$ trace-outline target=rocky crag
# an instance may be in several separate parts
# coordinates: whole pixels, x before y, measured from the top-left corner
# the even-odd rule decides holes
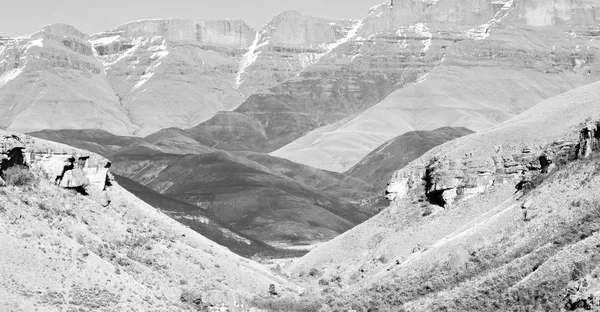
[[[389,183],[387,192],[392,194],[393,199],[400,198],[414,191],[426,197],[429,201],[445,207],[450,207],[456,200],[484,192],[492,186],[502,184],[512,184],[518,189],[529,186],[537,176],[547,173],[557,166],[578,159],[583,159],[600,148],[600,137],[597,111],[600,107],[590,98],[590,94],[596,93],[596,83],[579,89],[574,98],[569,99],[570,93],[558,96],[512,119],[510,123],[519,123],[530,129],[533,123],[547,116],[546,124],[553,125],[551,130],[537,130],[533,139],[519,138],[515,128],[503,133],[495,128],[450,143],[454,148],[451,153],[444,153],[437,147],[408,166],[395,172]],[[566,101],[578,101],[579,105],[572,109],[590,112],[589,118],[575,126],[560,121],[567,117],[555,113],[564,109]],[[493,147],[489,145],[484,149],[474,149],[481,146],[481,142],[473,143],[477,137],[486,137],[500,132],[500,138]],[[512,136],[521,143],[517,144],[509,142]]]

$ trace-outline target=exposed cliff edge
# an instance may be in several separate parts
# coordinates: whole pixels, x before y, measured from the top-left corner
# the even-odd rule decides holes
[[[592,151],[600,148],[599,116],[600,106],[596,102],[598,82],[561,95],[539,104],[524,113],[497,127],[459,139],[434,149],[404,168],[394,173],[387,190],[391,198],[400,198],[410,193],[415,194],[419,193],[433,203],[443,206],[451,206],[455,200],[483,192],[495,185],[510,183],[518,190],[525,186],[538,175],[548,173],[558,164],[588,157]],[[574,116],[581,116],[585,111],[587,119],[580,117],[578,121]],[[483,140],[494,136],[494,140]]]

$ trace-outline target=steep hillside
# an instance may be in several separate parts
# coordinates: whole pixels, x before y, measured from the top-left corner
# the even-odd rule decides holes
[[[347,171],[345,174],[370,183],[380,189],[384,188],[385,184],[390,180],[394,170],[401,168],[422,155],[433,147],[474,132],[465,128],[456,128],[444,127],[429,131],[416,131],[408,132],[383,144],[379,147],[370,153],[357,164]]]
[[[494,207],[439,241],[415,246],[410,254],[402,258],[384,259],[375,264],[385,268],[372,279],[365,275],[366,285],[358,283],[344,294],[329,303],[334,311],[344,311],[351,307],[358,311],[376,308],[383,310],[428,311],[513,311],[517,310],[548,311],[596,310],[600,308],[598,295],[600,264],[598,224],[600,216],[599,177],[600,157],[596,154],[590,159],[568,164],[547,177],[541,185],[523,197],[514,197],[502,204]],[[429,221],[438,224],[457,220],[463,214],[456,214],[452,220],[441,215],[439,219]],[[417,231],[412,238],[423,237]],[[527,210],[526,220],[522,211]],[[467,208],[461,204],[458,209]]]
[[[0,125],[20,132],[48,129],[70,129],[97,128],[109,130],[116,134],[130,134],[139,128],[130,120],[127,110],[119,104],[119,99],[113,90],[111,83],[103,71],[103,66],[95,57],[87,36],[71,26],[59,24],[44,27],[41,31],[27,37],[0,38]]]
[[[347,20],[337,21],[303,15],[295,11],[286,11],[277,15],[268,23],[257,31],[254,41],[240,63],[240,68],[236,78],[236,85],[241,93],[248,96],[261,90],[269,88],[285,81],[295,76],[308,67],[315,63],[322,57],[353,35],[353,31],[360,21]]]
[[[290,275],[304,276],[305,282],[317,287],[317,279],[305,274],[314,269],[322,279],[335,281],[327,292],[342,292],[342,299],[329,302],[340,310],[352,308],[363,311],[370,307],[385,309],[427,310],[445,305],[449,310],[506,310],[515,306],[532,304],[542,310],[560,301],[568,284],[590,273],[598,264],[595,252],[590,252],[590,246],[596,246],[595,227],[600,199],[596,190],[600,182],[597,175],[598,157],[593,151],[600,151],[600,83],[595,83],[546,100],[520,115],[491,129],[459,138],[434,148],[393,175],[388,191],[396,197],[391,207],[362,224],[315,249],[289,267]]]
[[[268,238],[268,242],[311,243],[312,239],[323,240],[333,237],[364,220],[375,212],[367,207],[359,207],[358,202],[380,191],[371,184],[344,174],[325,171],[264,154],[249,152],[226,152],[205,146],[191,138],[187,132],[175,128],[162,130],[145,138],[118,137],[95,130],[87,130],[77,134],[75,130],[48,130],[32,133],[31,135],[83,147],[90,147],[107,156],[113,163],[113,167],[117,172],[150,188],[142,191],[131,179],[123,186],[155,207],[156,196],[161,197],[160,201],[187,202],[188,208],[201,207],[236,230],[252,231],[252,236],[262,240]],[[295,227],[291,234],[280,225],[288,222]],[[258,224],[265,229],[259,236]],[[330,225],[320,221],[321,218],[331,221]],[[263,252],[273,253],[268,246]],[[239,214],[238,211],[247,211],[248,215]],[[229,246],[224,241],[216,240],[222,244]],[[193,179],[188,178],[190,174],[195,175]],[[299,214],[304,206],[307,210]],[[266,201],[270,206],[264,208]]]
[[[106,131],[99,129],[86,129],[70,130],[66,129],[58,130],[46,129],[41,131],[31,132],[27,134],[35,137],[65,144],[95,152],[109,158],[112,155],[117,153],[124,154],[137,154],[145,152],[152,154],[162,153],[179,154],[198,154],[215,151],[215,149],[206,146],[191,138],[188,133],[178,128],[167,128],[143,138],[138,137],[120,136],[114,135]]]
[[[128,310],[132,309],[186,311],[199,307],[227,303],[232,311],[242,311],[241,303],[247,304],[248,298],[267,291],[270,284],[277,284],[280,291],[295,291],[294,286],[273,275],[259,264],[239,256],[170,218],[129,193],[114,183],[107,189],[111,200],[108,206],[97,191],[85,196],[75,190],[62,188],[54,183],[54,176],[48,172],[52,157],[61,157],[66,150],[81,156],[86,152],[62,145],[21,136],[27,150],[36,152],[36,159],[31,168],[18,171],[2,170],[2,175],[9,185],[0,187],[0,238],[3,242],[0,246],[0,300],[4,309],[58,311],[78,309],[85,310]],[[21,178],[15,180],[15,174],[20,174]]]
[[[97,34],[84,34],[71,26],[59,24],[51,25],[32,35],[12,38],[0,37],[0,99],[4,106],[0,108],[0,125],[9,129],[28,132],[46,129],[70,129],[97,128],[119,135],[145,136],[165,128],[175,127],[188,128],[208,119],[220,111],[228,111],[237,107],[245,98],[262,89],[271,87],[297,75],[301,71],[315,62],[348,37],[358,21],[337,21],[305,16],[289,10],[280,14],[257,32],[241,20],[199,21],[176,19],[143,20],[130,22]]]
[[[30,135],[37,138],[60,143],[79,148],[93,152],[101,155],[107,157],[118,150],[126,146],[143,141],[138,137],[118,136],[101,129],[65,129],[59,130],[45,129],[45,130],[27,133]]]
[[[242,256],[249,257],[259,253],[264,254],[278,254],[283,255],[284,251],[279,251],[264,243],[248,237],[225,225],[218,223],[216,217],[209,212],[198,207],[158,193],[132,180],[116,175],[115,179],[123,188],[148,204],[156,208],[173,219],[190,228],[201,235],[221,245]]]
[[[349,193],[340,177],[284,160],[270,160],[271,157],[263,155],[251,155],[247,158],[230,152],[218,151],[199,155],[143,154],[113,154],[114,171],[160,193],[207,210],[221,221],[249,236],[268,243],[303,244],[326,240],[336,236],[370,217],[375,212],[347,202],[325,191],[328,187],[339,194]],[[357,181],[357,185],[370,189],[370,185]]]
[[[294,117],[298,120],[310,119],[298,126],[299,139],[275,151],[272,155],[324,169],[342,172],[347,170],[379,145],[401,134],[416,130],[432,130],[443,126],[462,127],[479,131],[500,123],[522,112],[545,99],[598,80],[600,70],[596,61],[600,52],[598,17],[598,1],[559,2],[547,0],[524,1],[514,0],[472,2],[455,0],[426,1],[394,0],[372,9],[357,33],[357,37],[322,59],[316,66],[339,63],[338,71],[361,72],[367,70],[401,76],[381,94],[384,98],[353,111],[359,115],[349,114],[346,107],[332,106],[342,122],[327,127],[329,113],[324,113],[319,107],[303,106],[295,102],[298,97],[293,94],[294,101],[285,98],[287,90],[271,89],[276,95],[266,95],[261,99],[261,103],[276,103],[273,97],[286,104],[281,110],[288,111],[285,115],[272,113],[266,132],[269,140],[276,140],[292,126],[269,131],[277,117],[281,119],[294,112],[307,113],[312,117]],[[305,81],[297,81],[294,86],[304,85],[305,98],[323,98],[329,95],[334,98],[328,100],[335,103],[338,94],[347,94],[345,89],[322,79],[324,85],[333,87],[329,94]],[[365,73],[358,79],[349,81],[364,82]],[[371,93],[359,92],[361,100]],[[357,105],[350,97],[346,105]],[[287,118],[285,123],[301,123]],[[249,104],[243,103],[238,112]],[[319,78],[313,74],[311,81]]]

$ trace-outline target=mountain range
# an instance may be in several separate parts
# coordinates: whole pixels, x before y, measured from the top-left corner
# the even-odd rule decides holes
[[[68,25],[50,25],[30,36],[0,39],[0,125],[12,130],[27,132],[49,129],[103,129],[117,135],[145,136],[170,127],[185,129],[195,138],[220,149],[263,152],[322,169],[344,172],[384,142],[409,131],[434,129],[444,126],[460,126],[479,131],[509,119],[542,100],[597,80],[598,33],[597,8],[595,1],[555,2],[547,0],[525,1],[480,1],[473,6],[461,1],[429,1],[395,0],[370,9],[365,19],[336,21],[306,16],[294,11],[284,12],[256,31],[240,20],[200,21],[169,19],[131,22],[101,33],[87,35]]]
[[[598,80],[598,8],[593,0],[559,3],[547,0],[525,1],[480,1],[475,5],[456,0],[388,1],[370,9],[363,20],[335,20],[306,16],[294,11],[283,12],[256,31],[240,20],[204,21],[165,19],[133,21],[96,34],[85,34],[70,25],[52,24],[29,36],[0,39],[0,126],[92,150],[112,159],[117,174],[170,199],[197,207],[233,230],[264,243],[288,246],[329,240],[373,216],[385,203],[380,194],[393,168],[401,167],[435,146],[473,131],[482,131],[519,114],[543,100]],[[125,182],[135,194],[141,188]]]
[[[241,303],[258,311],[530,311],[598,309],[600,305],[599,209],[600,165],[600,0],[391,0],[369,9],[362,20],[328,20],[286,10],[256,31],[240,20],[206,21],[167,19],[134,21],[97,34],[85,34],[70,25],[52,24],[29,36],[0,39],[0,127],[26,133],[39,151],[63,150],[62,143],[103,156],[116,178],[113,203],[100,205],[96,194],[84,195],[53,185],[41,169],[30,169],[40,187],[0,186],[2,237],[9,248],[0,253],[1,267],[0,299],[14,309],[47,308],[118,309],[153,308],[166,310],[205,309],[228,303],[230,311],[243,311]],[[31,271],[51,282],[35,286],[24,272]],[[18,134],[1,131],[2,140]],[[90,274],[95,286],[85,284]],[[117,286],[127,298],[114,293]]]

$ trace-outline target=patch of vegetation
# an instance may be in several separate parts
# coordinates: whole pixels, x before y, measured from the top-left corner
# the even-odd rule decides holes
[[[293,312],[315,312],[320,311],[322,304],[318,298],[296,297],[289,296],[278,298],[266,297],[262,296],[253,298],[250,303],[250,306],[260,309],[276,312],[282,312],[286,311]]]
[[[440,262],[391,281],[382,282],[364,291],[358,296],[352,293],[329,297],[324,303],[332,311],[402,311],[406,308],[436,311],[558,311],[568,306],[565,300],[565,290],[568,284],[587,275],[600,264],[600,248],[587,248],[583,251],[574,251],[573,247],[600,231],[600,200],[580,197],[574,200],[558,201],[555,205],[563,205],[563,215],[557,214],[545,218],[543,224],[511,228],[496,237],[495,241],[470,252],[470,257],[464,268],[459,270]],[[540,190],[539,186],[545,183],[564,186],[559,191],[570,191],[571,186],[574,195],[600,174],[600,163],[596,160],[583,160],[571,163],[548,175],[535,177],[528,192]],[[545,270],[542,276],[532,278],[526,283],[520,283],[539,269]],[[559,253],[567,256],[568,261],[556,260]],[[556,188],[542,189],[543,192],[556,192]],[[555,261],[563,261],[559,266]],[[561,197],[571,196],[566,193]]]
[[[7,185],[20,187],[27,186],[32,186],[38,183],[38,182],[34,174],[27,167],[23,166],[14,166],[7,169],[2,172],[2,177]]]

